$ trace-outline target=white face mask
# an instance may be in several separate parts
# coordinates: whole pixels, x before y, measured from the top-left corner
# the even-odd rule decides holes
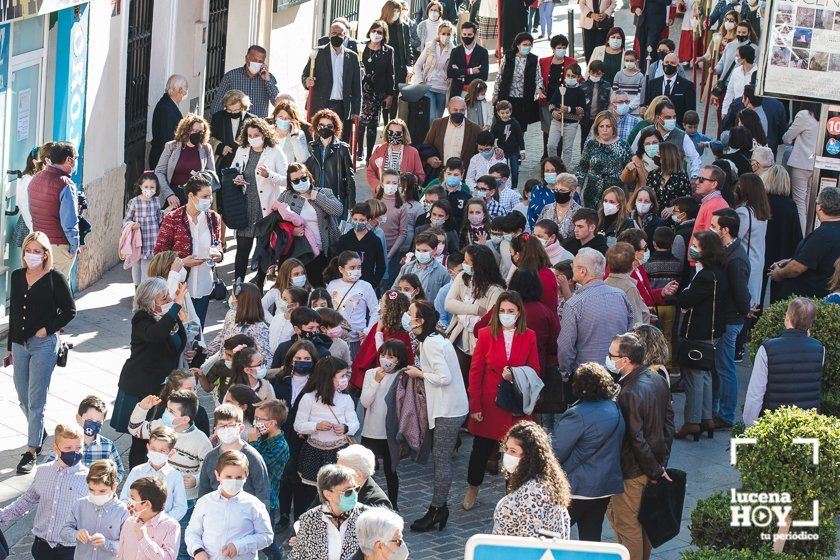
[[[642,214],[646,214],[650,211],[652,204],[650,203],[641,202],[637,201],[636,204],[636,208],[638,212]]]
[[[613,215],[617,213],[619,209],[618,205],[608,202],[603,202],[603,211],[605,216],[609,216]]]
[[[383,184],[383,190],[386,195],[391,196],[395,195],[397,193],[398,189],[398,185],[396,184]]]
[[[148,460],[150,464],[156,467],[162,467],[166,465],[168,461],[168,454],[160,452],[154,451],[148,451],[147,456]]]
[[[380,33],[371,33],[370,38],[371,42],[376,43],[380,43],[383,39],[383,35]]]
[[[429,19],[434,22],[439,20],[441,14],[437,11],[430,11],[429,14]]]
[[[520,458],[512,455],[506,452],[503,456],[503,468],[509,473],[514,473],[520,462]]]
[[[97,506],[102,506],[112,499],[113,494],[92,495],[92,494],[88,496],[92,503]]]
[[[625,61],[624,66],[626,69],[631,70],[636,69],[636,62],[630,61]]]
[[[236,441],[239,437],[239,429],[235,426],[228,426],[219,428],[215,431],[220,441],[224,444],[230,444]]]
[[[516,322],[518,318],[516,314],[508,313],[499,313],[499,320],[503,327],[508,328],[513,326]]]
[[[248,68],[251,73],[251,74],[255,74],[259,73],[262,69],[263,68],[263,64],[258,62],[249,62],[248,64]]]
[[[601,77],[599,76],[590,76],[590,81],[594,83],[597,83],[601,81]]]
[[[229,495],[236,495],[241,492],[243,488],[245,483],[245,479],[224,479],[220,481],[219,485],[224,492]]]
[[[264,138],[262,137],[249,137],[248,140],[249,145],[253,148],[259,148],[263,146],[264,144]]]
[[[353,282],[357,281],[361,278],[362,272],[359,268],[355,270],[350,270],[346,272],[347,279]]]
[[[724,21],[724,27],[727,31],[731,30],[735,27],[735,23],[730,21],[726,21],[725,23]]]
[[[610,48],[615,49],[621,48],[622,44],[622,40],[619,38],[610,38],[608,41]]]
[[[150,198],[154,197],[156,193],[156,189],[152,188],[143,188],[141,191],[144,197]]]

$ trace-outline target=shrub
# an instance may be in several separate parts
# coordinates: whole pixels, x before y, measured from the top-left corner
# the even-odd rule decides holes
[[[840,337],[840,305],[827,303],[821,299],[814,299],[817,309],[817,316],[810,332],[811,336],[822,342],[826,349],[825,365],[823,371],[823,397],[822,401],[826,414],[838,415],[840,411],[840,344],[836,344]],[[784,319],[790,299],[776,302],[764,311],[752,330],[750,337],[750,350],[753,360],[760,345],[765,339],[777,337],[784,328]]]
[[[728,492],[721,492],[704,499],[699,500],[691,513],[691,522],[689,529],[691,536],[691,542],[696,546],[714,549],[732,549],[749,548],[756,551],[771,549],[771,545],[760,540],[761,528],[731,527],[730,496]]]
[[[793,555],[775,553],[768,551],[757,551],[745,549],[727,550],[699,549],[684,551],[681,555],[681,560],[820,560],[820,557],[808,556],[795,554]]]

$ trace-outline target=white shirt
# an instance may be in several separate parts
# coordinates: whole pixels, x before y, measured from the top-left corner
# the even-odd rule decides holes
[[[306,384],[309,379],[309,375],[292,375],[291,382],[291,400],[293,404],[296,401],[298,396]]]
[[[294,333],[294,329],[289,319],[284,316],[284,314],[279,314],[274,315],[269,326],[269,347],[273,355],[280,343],[290,340]]]
[[[20,215],[27,226],[30,232],[33,231],[32,218],[29,206],[29,202],[28,187],[33,177],[32,175],[25,175],[17,180],[15,193],[16,199],[16,203],[20,211]]]
[[[158,470],[154,469],[151,464],[147,462],[136,466],[130,471],[120,494],[120,500],[127,504],[130,499],[130,486],[138,479],[152,476],[163,480],[167,489],[167,494],[164,512],[178,521],[184,516],[187,510],[187,502],[182,473],[168,463]]]
[[[386,423],[387,406],[384,400],[398,376],[386,373],[381,382],[376,382],[375,375],[379,368],[373,368],[366,371],[360,398],[361,405],[366,409],[362,436],[373,439],[386,439]]]
[[[326,525],[328,556],[328,560],[341,560],[341,553],[347,527],[348,527],[349,523],[345,522],[340,525],[340,527],[336,527],[330,518],[325,513],[322,517]],[[326,506],[323,510],[326,511]]]
[[[461,150],[464,139],[465,124],[463,123],[459,126],[455,126],[450,122],[449,122],[446,129],[443,146],[443,162],[447,162],[449,158],[454,157],[460,158]]]
[[[443,336],[437,333],[432,333],[420,345],[420,369],[423,373],[424,387],[425,385],[429,428],[434,430],[436,418],[455,418],[467,415],[469,410],[468,398],[455,349],[451,342]]]
[[[212,239],[206,212],[200,212],[195,223],[191,216],[187,215],[187,220],[189,225],[192,242],[192,253],[199,258],[209,258]],[[213,270],[207,263],[203,263],[190,269],[187,288],[191,296],[197,299],[208,295],[212,292],[213,278]]]
[[[294,429],[298,434],[307,435],[312,439],[321,443],[332,444],[345,439],[347,435],[355,434],[358,430],[360,425],[352,398],[347,394],[336,392],[333,399],[334,405],[330,406],[315,398],[315,391],[305,394],[300,400],[294,424]],[[316,430],[316,425],[322,421],[347,425],[348,429],[346,434],[338,435],[333,430],[325,431]]]
[[[345,49],[343,45],[342,45],[338,53],[331,45],[329,48],[331,56],[333,78],[332,81],[332,88],[330,96],[330,100],[343,100],[343,75],[344,55]]]
[[[751,82],[752,77],[757,71],[757,67],[754,63],[751,69],[745,73],[743,66],[737,66],[732,72],[727,87],[724,99],[721,106],[722,114],[726,115],[732,103],[736,99],[741,99],[743,96],[744,87]]]
[[[475,188],[477,180],[481,177],[489,174],[489,168],[498,163],[506,163],[506,158],[497,159],[494,149],[494,152],[489,159],[485,158],[480,152],[476,153],[470,160],[465,181],[471,189]],[[509,179],[507,185],[511,184]]]
[[[339,278],[330,282],[326,288],[332,299],[334,309],[340,312],[350,325],[351,331],[348,338],[351,343],[359,340],[359,331],[367,333],[370,329],[379,319],[379,301],[373,288],[367,281],[360,280],[353,285]]]
[[[273,532],[268,512],[264,504],[254,496],[243,491],[230,499],[223,497],[220,490],[216,490],[202,497],[197,501],[189,524],[184,533],[184,539],[187,550],[191,555],[199,548],[203,548],[211,559],[223,558],[221,550],[223,546],[233,543],[237,551],[236,560],[257,560],[258,551],[270,545],[273,540]]]
[[[669,86],[673,92],[674,83],[676,80],[676,75],[675,75],[671,77],[664,76],[663,83],[663,88],[661,94],[666,95],[665,91],[668,91]]]
[[[314,239],[319,249],[323,250],[323,243],[321,238],[320,229],[318,218],[314,208],[308,200],[304,199],[303,205],[299,214],[302,219],[306,221],[308,228]]]
[[[690,162],[690,177],[695,177],[699,175],[701,164],[701,158],[695,147],[693,142],[688,134],[684,134],[683,143],[683,149],[684,157]],[[640,135],[637,134],[631,147],[631,151],[634,153],[637,151]],[[671,133],[667,133],[663,135],[663,140],[667,140]]]

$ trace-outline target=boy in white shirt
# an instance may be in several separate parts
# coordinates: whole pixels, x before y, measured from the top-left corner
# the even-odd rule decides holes
[[[191,520],[184,534],[186,549],[195,560],[208,560],[212,558],[230,558],[242,560],[256,560],[258,551],[264,549],[273,542],[273,532],[267,509],[261,501],[243,490],[248,474],[249,461],[241,451],[232,450],[221,453],[215,471],[219,486],[217,490],[200,498],[196,504]]]
[[[131,486],[133,482],[141,478],[153,476],[163,480],[167,489],[166,501],[163,511],[178,522],[182,519],[187,510],[187,501],[183,475],[173,466],[169,463],[169,459],[175,454],[175,448],[178,437],[177,433],[172,429],[164,426],[159,426],[152,430],[147,444],[148,456],[148,462],[136,466],[130,471],[119,498],[125,503],[129,503],[131,496]]]
[[[470,189],[474,189],[478,178],[489,174],[492,166],[498,163],[505,163],[506,159],[503,153],[499,154],[495,146],[495,139],[492,133],[488,130],[484,130],[478,134],[476,141],[477,145],[477,153],[470,159],[467,174],[465,180]]]

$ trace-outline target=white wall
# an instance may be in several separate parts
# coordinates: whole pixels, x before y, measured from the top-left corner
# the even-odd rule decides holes
[[[316,16],[320,20],[325,0],[312,0],[272,15],[269,54],[269,69],[277,79],[280,92],[291,94],[302,112],[305,106],[306,92],[301,83],[300,77],[317,38],[313,33],[316,22]],[[269,10],[272,5],[268,2]]]
[[[226,71],[244,65],[244,58],[249,46],[256,43],[265,45],[258,38],[258,25],[260,10],[260,0],[229,0],[227,39],[225,66]],[[272,6],[269,1],[269,11]]]

